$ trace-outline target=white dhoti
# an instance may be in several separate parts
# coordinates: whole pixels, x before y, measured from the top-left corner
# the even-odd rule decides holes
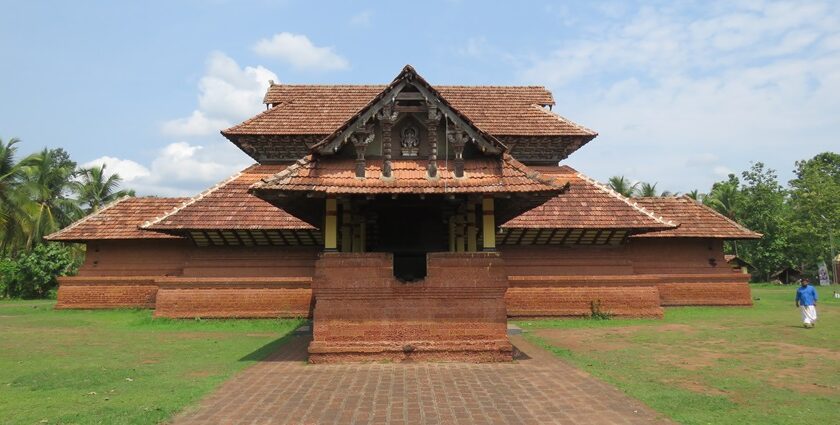
[[[813,324],[817,319],[817,313],[816,309],[814,305],[807,306],[801,305],[800,310],[802,315],[802,319],[804,324]]]

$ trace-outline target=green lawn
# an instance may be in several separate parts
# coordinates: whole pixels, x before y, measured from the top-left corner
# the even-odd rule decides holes
[[[284,342],[283,338],[303,322],[298,320],[180,320],[152,319],[150,310],[56,311],[50,301],[0,301],[0,423],[47,424],[155,424],[167,419],[187,405],[195,402],[237,371],[262,358]]]
[[[521,321],[517,323],[527,331],[526,336],[550,350],[560,357],[613,384],[678,422],[690,424],[781,424],[812,423],[817,424],[840,423],[840,300],[832,298],[832,292],[840,288],[819,288],[819,320],[815,329],[802,329],[799,314],[793,302],[796,286],[780,287],[757,285],[752,288],[755,305],[751,308],[684,307],[666,309],[665,320],[600,320],[582,319]]]

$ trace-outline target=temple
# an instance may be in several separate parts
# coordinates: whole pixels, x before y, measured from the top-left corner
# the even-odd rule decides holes
[[[561,162],[598,134],[552,112],[553,96],[543,87],[433,86],[407,65],[389,85],[271,85],[265,97],[266,111],[221,133],[257,163],[193,198],[124,198],[48,237],[52,240],[87,244],[86,259],[77,276],[61,278],[56,308],[151,308],[157,317],[311,317],[314,337],[309,347],[311,363],[383,360],[511,361],[512,349],[505,332],[508,317],[588,316],[595,313],[641,317],[663,317],[663,307],[693,305],[751,305],[748,276],[732,269],[724,259],[723,241],[761,237],[687,197],[626,198]]]

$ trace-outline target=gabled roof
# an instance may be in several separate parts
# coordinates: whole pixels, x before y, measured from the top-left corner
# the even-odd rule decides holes
[[[178,239],[178,237],[142,230],[138,227],[150,218],[162,214],[187,200],[187,198],[126,197],[124,197],[104,207],[97,212],[77,221],[65,228],[46,237],[49,241],[81,242],[92,240],[166,239]]]
[[[248,188],[257,181],[275,174],[286,168],[288,165],[253,165],[193,198],[164,213],[147,216],[147,221],[142,227],[146,229],[170,233],[179,233],[190,230],[256,230],[315,229],[315,228],[271,204],[248,193]]]
[[[382,159],[370,159],[366,161],[365,179],[357,178],[355,174],[355,159],[348,158],[317,159],[310,155],[275,175],[262,179],[251,187],[252,192],[273,191],[320,192],[328,194],[381,194],[390,193],[440,194],[490,193],[557,192],[564,190],[566,182],[560,179],[547,178],[540,175],[505,153],[501,159],[495,158],[472,159],[465,161],[464,178],[455,178],[453,167],[446,168],[439,160],[438,178],[428,179],[428,159],[402,159],[392,160],[392,178],[382,179]]]
[[[386,89],[387,85],[305,85],[273,84],[265,95],[265,103],[273,106],[262,113],[222,132],[225,136],[246,135],[328,135],[346,122]],[[481,130],[495,136],[572,136],[595,137],[597,133],[549,111],[544,106],[555,105],[551,93],[543,87],[529,86],[433,86],[440,96]]]
[[[544,174],[569,182],[570,187],[566,192],[553,198],[547,202],[520,215],[503,224],[502,228],[551,228],[574,229],[626,229],[638,231],[646,231],[676,228],[676,224],[657,215],[628,198],[619,194],[568,166],[538,166],[529,167]]]
[[[687,197],[681,197],[651,197],[635,198],[635,200],[646,209],[650,210],[680,224],[679,228],[638,235],[632,237],[650,237],[654,238],[673,237],[732,239],[759,239],[762,235],[752,231],[718,213],[710,208]]]
[[[323,154],[335,153],[340,145],[346,142],[348,137],[355,131],[361,128],[382,109],[393,102],[400,93],[409,88],[417,90],[425,101],[437,109],[469,135],[470,141],[479,145],[482,151],[493,153],[505,152],[508,148],[496,138],[477,126],[465,115],[453,107],[446,99],[409,65],[406,65],[393,81],[357,112],[350,117],[321,141],[312,147],[313,151]]]

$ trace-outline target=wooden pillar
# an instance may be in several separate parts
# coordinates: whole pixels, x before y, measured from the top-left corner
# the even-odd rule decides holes
[[[341,238],[341,252],[352,252],[352,240],[353,242],[352,229],[351,201],[348,199],[342,199],[342,215]]]
[[[494,201],[493,197],[485,197],[482,201],[483,227],[483,251],[495,251],[496,247],[495,228]]]
[[[324,250],[328,252],[335,252],[337,249],[337,200],[334,198],[326,198],[326,208],[324,232]]]
[[[353,215],[353,227],[352,252],[364,252],[364,228],[365,224],[364,221],[364,217],[360,215]]]
[[[462,206],[458,211],[456,217],[456,236],[455,238],[456,252],[464,252],[466,249],[466,230],[465,215]]]
[[[474,202],[470,200],[467,205],[467,251],[472,252],[478,252],[477,243],[477,236],[478,230],[476,224],[476,206]]]
[[[455,215],[451,215],[448,222],[449,232],[449,252],[456,252],[456,222]]]

